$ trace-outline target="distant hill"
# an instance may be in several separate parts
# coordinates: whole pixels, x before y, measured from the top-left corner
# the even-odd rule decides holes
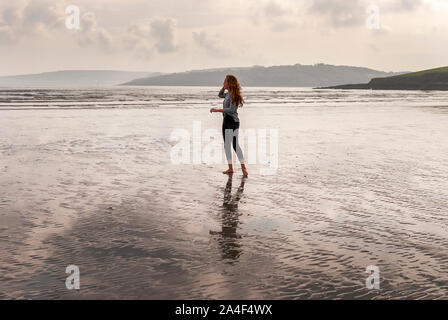
[[[326,89],[362,89],[385,90],[448,90],[448,67],[442,67],[440,68],[432,69],[389,77],[381,78],[373,78],[370,82],[362,84],[350,84],[327,87]]]
[[[239,68],[228,68],[197,70],[136,79],[125,83],[122,85],[130,85],[143,86],[147,85],[174,86],[218,86],[222,84],[225,75],[230,74],[237,76],[243,86],[274,87],[305,87],[328,86],[344,83],[357,82],[366,82],[375,77],[382,77],[400,74],[399,73],[385,72],[360,67],[325,65],[327,64],[305,65],[296,64],[296,65],[273,66],[269,67],[258,66]]]
[[[102,70],[67,70],[63,71],[49,72],[34,74],[30,74],[11,76],[4,76],[0,77],[0,87],[6,87],[51,86],[104,86],[115,85],[141,77],[148,77],[160,75],[162,73],[152,72],[134,72],[124,71]]]

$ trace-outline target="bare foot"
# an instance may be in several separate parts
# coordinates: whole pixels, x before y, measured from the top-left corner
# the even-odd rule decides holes
[[[245,165],[243,164],[242,163],[241,167],[243,174],[244,177],[247,177],[248,176],[248,172]]]
[[[231,169],[227,169],[229,170],[223,171],[223,174],[232,174],[235,172]]]

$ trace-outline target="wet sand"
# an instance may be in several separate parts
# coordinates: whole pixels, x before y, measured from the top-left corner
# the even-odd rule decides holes
[[[243,179],[239,171],[230,179],[221,173],[226,165],[173,165],[170,159],[170,133],[178,127],[192,131],[193,121],[201,120],[203,128],[220,128],[221,117],[207,110],[220,104],[215,88],[137,88],[87,89],[80,90],[0,90],[0,298],[99,299],[351,299],[448,299],[448,119],[447,92],[410,92],[330,91],[302,89],[246,89],[248,104],[240,113],[243,128],[279,128],[279,167],[275,176],[258,175],[260,165],[249,165],[249,179]],[[81,275],[81,290],[67,290],[65,268],[71,264],[78,265]],[[380,268],[380,290],[365,289],[366,269],[371,264]]]

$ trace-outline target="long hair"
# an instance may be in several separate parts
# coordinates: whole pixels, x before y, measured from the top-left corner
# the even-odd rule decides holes
[[[232,97],[232,103],[237,106],[242,107],[245,102],[241,94],[241,87],[237,79],[234,75],[228,75],[227,74],[226,79],[228,86],[228,90]]]

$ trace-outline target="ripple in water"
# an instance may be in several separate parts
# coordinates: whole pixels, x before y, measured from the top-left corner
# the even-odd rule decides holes
[[[214,88],[99,88],[93,89],[0,89],[0,191],[0,298],[99,299],[105,298],[168,299],[443,299],[448,297],[448,216],[446,210],[448,203],[448,118],[446,104],[447,92],[334,91],[279,88],[267,89],[247,88],[246,95],[248,103],[240,112],[243,128],[279,128],[279,169],[274,176],[259,176],[259,165],[249,165],[250,178],[244,180],[238,172],[230,178],[219,173],[225,165],[173,165],[170,160],[170,134],[175,127],[191,130],[193,120],[201,120],[204,128],[220,128],[220,119],[208,113],[208,107],[220,105]],[[73,291],[65,289],[66,269],[71,263],[80,267],[81,290]],[[380,290],[367,290],[365,284],[369,264],[380,268]]]

